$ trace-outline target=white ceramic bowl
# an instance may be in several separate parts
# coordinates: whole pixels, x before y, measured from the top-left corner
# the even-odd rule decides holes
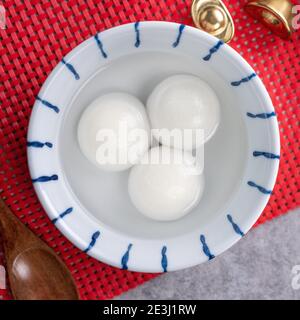
[[[278,169],[280,146],[277,121],[270,98],[262,82],[245,60],[229,46],[220,42],[215,38],[194,28],[167,22],[140,22],[117,27],[98,34],[84,42],[69,53],[54,69],[40,91],[32,112],[28,135],[28,158],[31,176],[39,199],[50,218],[64,235],[79,248],[97,259],[114,266],[135,271],[152,272],[172,271],[192,266],[214,258],[239,240],[253,225],[266,205],[274,185]],[[215,135],[205,146],[205,168],[206,188],[201,202],[196,209],[182,219],[172,222],[159,222],[148,219],[139,213],[130,202],[127,190],[128,172],[110,173],[100,171],[83,156],[79,149],[76,132],[79,118],[84,109],[90,102],[101,94],[113,91],[124,91],[135,95],[144,102],[157,83],[167,77],[179,73],[193,74],[205,80],[216,92],[221,103],[221,124]]]

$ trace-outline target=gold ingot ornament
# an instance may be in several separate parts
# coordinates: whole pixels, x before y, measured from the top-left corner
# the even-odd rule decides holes
[[[202,30],[207,32],[225,42],[229,42],[233,38],[234,34],[234,24],[231,16],[229,12],[224,4],[221,0],[194,0],[192,4],[191,12],[194,23],[196,27]]]
[[[290,0],[260,0],[254,1],[250,0],[246,5],[246,10],[255,18],[259,20],[267,27],[276,34],[281,37],[288,40],[291,36],[293,31],[292,25],[292,21],[294,16],[292,12],[293,5]]]

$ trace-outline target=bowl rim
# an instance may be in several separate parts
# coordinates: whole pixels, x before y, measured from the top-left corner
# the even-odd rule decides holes
[[[59,230],[78,248],[100,261],[119,268],[142,272],[159,272],[172,271],[193,266],[212,259],[226,250],[244,236],[254,224],[265,207],[275,184],[278,171],[280,154],[280,142],[278,124],[272,102],[267,91],[262,82],[250,66],[234,49],[208,34],[193,27],[171,22],[155,21],[144,21],[121,25],[108,29],[82,42],[63,58],[49,75],[39,92],[32,111],[28,130],[27,145],[28,164],[35,191],[42,205],[49,217]],[[260,107],[246,113],[247,131],[251,127],[253,137],[248,149],[253,153],[247,157],[246,172],[251,172],[257,178],[244,177],[236,196],[222,215],[221,214],[209,225],[189,234],[168,239],[140,239],[126,235],[86,215],[85,210],[68,189],[55,147],[51,144],[59,141],[56,119],[61,112],[52,100],[56,97],[49,95],[50,90],[58,90],[54,80],[63,77],[77,84],[81,81],[77,70],[79,57],[92,48],[100,53],[99,65],[120,57],[107,57],[107,50],[111,48],[114,39],[127,38],[130,47],[124,49],[127,53],[142,47],[147,40],[152,41],[151,35],[155,32],[164,32],[170,34],[170,50],[179,46],[183,34],[186,42],[189,37],[202,43],[205,63],[210,63],[219,56],[233,61],[241,77],[232,79],[231,85],[241,92],[248,86],[256,90]],[[260,151],[253,151],[254,143],[260,137],[266,147]],[[39,138],[43,129],[48,132],[44,139]],[[51,143],[40,142],[45,140],[50,136]],[[67,200],[74,201],[69,205],[65,205]],[[244,196],[248,191],[248,199]],[[54,168],[50,173],[49,167]],[[254,156],[254,152],[261,153]],[[246,199],[249,205],[245,206]],[[121,56],[125,53],[117,53]]]

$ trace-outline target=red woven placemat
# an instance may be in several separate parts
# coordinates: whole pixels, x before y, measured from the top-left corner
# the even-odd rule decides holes
[[[100,31],[123,23],[141,20],[164,20],[192,24],[190,13],[191,0],[142,0],[138,1],[128,0],[71,0],[67,1],[57,0],[5,0],[7,29],[1,31],[0,52],[0,71],[1,75],[0,92],[0,194],[18,217],[55,250],[60,255],[72,272],[83,299],[106,299],[111,298],[152,278],[154,275],[124,271],[108,266],[89,257],[73,246],[51,223],[38,201],[31,184],[26,161],[26,133],[30,114],[36,95],[47,76],[64,55],[84,40]],[[257,224],[262,223],[294,208],[300,203],[299,183],[300,97],[300,34],[296,31],[292,41],[287,42],[275,37],[259,23],[248,17],[243,10],[245,1],[231,0],[229,7],[236,25],[236,35],[231,45],[248,60],[263,80],[270,94],[276,109],[280,126],[282,148],[280,169],[274,193]],[[9,298],[9,291],[0,291],[0,297]]]

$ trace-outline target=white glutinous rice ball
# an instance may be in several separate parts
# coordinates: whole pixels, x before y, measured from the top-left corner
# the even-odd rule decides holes
[[[192,210],[199,202],[202,196],[204,188],[204,177],[197,168],[194,158],[190,152],[177,149],[173,149],[165,146],[159,146],[149,150],[144,156],[139,164],[134,166],[130,171],[128,183],[128,190],[131,201],[140,213],[151,219],[162,221],[170,221],[178,219],[184,216]]]
[[[153,132],[155,138],[165,145],[188,150],[196,149],[209,140],[214,134],[220,122],[220,106],[218,98],[215,92],[206,82],[195,76],[191,75],[174,75],[160,82],[154,89],[148,99],[147,104],[147,109],[152,129],[160,129]],[[174,129],[184,134],[183,142],[169,138]]]
[[[138,161],[148,149],[150,144],[150,128],[144,105],[135,97],[129,94],[120,92],[115,92],[103,95],[96,99],[86,108],[81,117],[78,126],[78,140],[80,148],[83,153],[89,160],[100,168],[107,171],[117,171],[126,170]]]

